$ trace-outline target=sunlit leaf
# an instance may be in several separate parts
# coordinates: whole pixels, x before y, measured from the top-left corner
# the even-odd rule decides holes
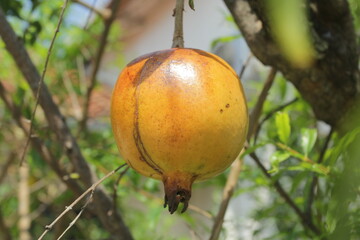
[[[277,112],[275,119],[277,130],[278,136],[281,141],[282,142],[286,144],[287,143],[290,136],[291,131],[290,120],[289,116],[287,113],[283,112],[279,112],[278,114]]]
[[[301,130],[301,146],[304,154],[306,157],[310,153],[314,146],[317,138],[317,131],[316,129],[312,129],[304,128],[302,129]]]

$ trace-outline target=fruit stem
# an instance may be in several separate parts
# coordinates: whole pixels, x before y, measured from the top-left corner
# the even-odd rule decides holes
[[[176,0],[176,4],[173,15],[175,17],[175,21],[173,39],[172,48],[184,48],[183,28],[183,18],[184,4],[184,0]]]
[[[171,178],[169,175],[163,177],[163,181],[165,193],[165,197],[164,208],[168,207],[170,213],[173,214],[177,209],[179,204],[183,202],[183,208],[181,212],[182,213],[184,213],[187,209],[188,205],[191,195],[191,187],[193,182],[193,178],[179,174],[171,174]]]

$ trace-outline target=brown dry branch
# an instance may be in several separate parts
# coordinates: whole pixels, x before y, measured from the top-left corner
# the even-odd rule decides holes
[[[35,105],[31,116],[30,125],[29,135],[28,135],[22,155],[20,161],[20,166],[23,164],[27,151],[28,146],[30,142],[31,135],[32,135],[35,117],[35,116],[39,102],[39,97],[44,80],[45,75],[47,70],[47,68],[52,50],[55,41],[61,25],[66,8],[68,1],[69,0],[65,0],[59,18],[55,31],[48,50],[44,65],[44,68],[41,76],[39,79],[35,100]]]
[[[116,181],[113,186],[113,211],[116,212],[117,212],[117,197],[118,197],[117,193],[117,189],[121,180],[129,169],[129,166],[128,166],[122,171],[121,171]]]
[[[116,17],[116,14],[121,0],[112,0],[109,9],[111,12],[110,16],[104,20],[104,29],[101,35],[99,45],[94,59],[91,66],[92,69],[89,78],[88,76],[89,81],[85,97],[85,100],[83,108],[82,118],[79,124],[79,132],[83,132],[86,128],[87,120],[88,122],[89,107],[92,93],[97,83],[96,78],[101,62],[107,43],[111,28],[112,25]]]
[[[218,239],[221,231],[224,218],[226,211],[234,190],[241,171],[242,163],[242,159],[238,158],[232,166],[223,192],[223,197],[212,229],[211,235],[209,239],[214,240]],[[259,120],[262,109],[265,101],[276,75],[276,69],[272,68],[269,73],[255,106],[250,115],[248,135],[247,134],[247,138],[248,142],[252,136],[254,132],[253,131]]]
[[[176,5],[174,11],[175,22],[174,23],[174,32],[173,37],[172,48],[184,48],[183,26],[183,18],[184,4],[184,0],[176,0]]]
[[[64,117],[60,112],[58,107],[53,100],[46,84],[43,84],[39,97],[39,104],[42,108],[50,128],[56,135],[57,143],[62,146],[66,155],[70,160],[74,167],[75,171],[79,174],[82,184],[87,188],[97,181],[97,177],[91,169],[89,165],[84,158],[77,143],[65,121]],[[19,69],[25,78],[34,94],[35,95],[38,88],[40,76],[35,66],[31,60],[22,42],[18,38],[14,31],[6,19],[4,12],[0,8],[0,35],[4,43],[7,50],[13,58]],[[118,213],[114,213],[109,216],[108,212],[113,204],[112,200],[100,185],[94,195],[94,205],[96,205],[95,212],[106,230],[119,239],[132,239],[131,233],[124,223],[120,214]]]
[[[87,195],[91,193],[88,199],[83,207],[81,212],[79,214],[80,216],[82,212],[92,199],[95,191],[98,186],[105,180],[114,174],[118,171],[123,167],[127,165],[128,164],[123,164],[118,167],[114,170],[110,172],[103,177],[91,186],[76,199],[68,206],[66,206],[64,211],[50,224],[45,227],[45,231],[42,234],[38,239],[39,240],[43,239],[43,238],[54,226],[68,211],[72,210],[75,205],[79,202]],[[75,222],[69,225],[70,227],[74,225]],[[79,217],[74,218],[77,220],[78,218]],[[68,230],[66,228],[65,232]],[[60,238],[63,234],[59,237],[60,240]],[[116,236],[119,237],[121,236]]]

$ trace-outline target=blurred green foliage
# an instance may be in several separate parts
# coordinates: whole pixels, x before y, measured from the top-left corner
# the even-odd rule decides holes
[[[296,89],[279,73],[264,105],[259,133],[243,156],[244,164],[235,194],[238,199],[246,195],[254,206],[247,217],[257,223],[252,233],[255,239],[321,239],[304,227],[297,215],[274,190],[273,181],[278,180],[302,211],[311,210],[311,219],[324,235],[330,239],[360,239],[359,165],[357,161],[359,157],[360,131],[358,127],[344,135],[332,134],[328,145],[324,148],[329,130],[325,127],[320,127],[308,104],[304,101]],[[191,239],[192,231],[206,237],[210,233],[212,221],[191,210],[184,214],[169,215],[162,207],[162,187],[160,181],[146,178],[129,169],[114,190],[115,176],[103,182],[108,191],[117,194],[117,206],[136,239]],[[102,20],[96,17],[86,31],[66,18],[60,34],[55,44],[45,81],[65,115],[73,133],[77,134],[78,121],[69,102],[69,92],[64,83],[64,72],[68,75],[75,95],[81,103],[85,93],[78,62],[87,65],[95,55],[99,36],[103,28]],[[9,20],[20,38],[24,41],[30,54],[38,69],[42,69],[49,45],[56,26],[62,1],[20,0],[0,1],[0,7],[5,10]],[[35,239],[43,232],[45,226],[54,220],[77,196],[67,189],[34,149],[30,149],[26,159],[29,171],[31,234]],[[13,152],[21,153],[26,136],[19,129],[2,102],[0,100],[0,169],[5,169],[6,163],[11,162],[0,185],[0,212],[14,239],[18,239],[19,235],[18,223],[19,217],[17,212],[19,201],[17,194],[18,174],[18,155],[13,162],[6,158]],[[113,138],[109,122],[109,117],[105,116],[92,119],[95,127],[78,135],[78,142],[86,159],[100,178],[124,162],[119,155]],[[13,101],[21,107],[23,116],[29,119],[34,105],[34,100],[30,90],[7,51],[0,51],[1,64],[0,79],[7,84]],[[110,236],[103,227],[98,219],[86,212],[66,235],[66,239],[105,239]],[[55,143],[53,134],[49,130],[40,109],[36,115],[35,132],[46,144],[69,173],[69,178],[77,179],[78,175],[60,149]],[[196,204],[211,214],[216,215],[222,192],[229,170],[217,177],[194,185],[194,192],[209,188],[207,199],[212,203],[208,206]],[[53,238],[63,231],[82,206],[79,205],[63,219],[47,237]],[[120,26],[114,25],[109,39],[108,50],[121,52],[122,46],[118,39],[121,33]],[[251,160],[249,155],[252,151],[258,153],[267,166],[273,180],[269,180]],[[358,0],[350,0],[358,32],[360,25],[360,6]],[[231,41],[241,36],[235,35],[224,37],[214,40],[214,44]],[[276,112],[273,111],[295,98],[299,99]],[[172,238],[171,233],[179,229],[179,224],[183,228],[178,236]],[[255,81],[251,83],[255,89],[261,90],[262,84]],[[224,229],[220,239],[226,239],[229,233]],[[114,65],[123,65],[121,54]],[[311,186],[315,178],[318,182],[315,191]],[[309,209],[310,195],[314,192],[315,196]],[[254,96],[248,106],[254,106],[256,100]],[[104,87],[99,84],[96,88],[100,90]],[[262,197],[265,193],[267,200]],[[1,41],[0,47],[4,48]]]

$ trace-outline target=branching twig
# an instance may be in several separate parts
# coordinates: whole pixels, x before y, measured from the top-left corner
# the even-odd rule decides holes
[[[44,81],[44,79],[52,50],[55,41],[61,25],[66,8],[68,1],[69,0],[65,0],[59,18],[57,26],[49,47],[48,52],[46,57],[43,71],[38,83],[37,84],[37,88],[35,100],[35,104],[31,117],[29,134],[26,141],[25,145],[20,161],[20,165],[22,165],[25,159],[26,154],[28,146],[30,142],[30,139],[32,134],[35,116],[39,102],[40,95],[42,86]]]
[[[278,181],[274,181],[273,184],[276,190],[289,206],[292,208],[302,221],[302,224],[313,232],[318,235],[320,235],[320,233],[319,229],[315,226],[313,222],[308,220],[305,215],[286,192]],[[250,155],[266,177],[271,180],[272,180],[272,178],[268,171],[262,163],[254,151]]]
[[[128,164],[123,164],[114,170],[110,172],[95,183],[90,187],[75,200],[68,206],[65,209],[51,224],[46,226],[45,229],[45,230],[42,234],[38,239],[39,240],[43,239],[43,238],[63,216],[69,211],[81,200],[90,192],[92,192],[90,196],[92,197],[93,194],[96,188],[105,180],[114,174],[123,167],[127,165]]]
[[[78,4],[83,6],[87,8],[93,12],[94,12],[99,15],[99,16],[105,20],[109,18],[111,14],[109,10],[107,9],[98,9],[91,5],[83,1],[79,0],[71,0],[75,3],[79,3]]]
[[[113,212],[116,212],[117,210],[117,189],[119,185],[119,183],[123,177],[129,169],[129,166],[127,166],[119,175],[116,181],[113,186]]]
[[[97,0],[93,0],[90,10],[84,25],[83,30],[87,30],[88,25],[92,16],[92,13],[95,11],[92,9],[95,9],[95,6],[97,2]]]
[[[115,20],[117,11],[120,3],[120,0],[113,0],[110,7],[111,11],[111,14],[109,18],[105,19],[104,24],[104,29],[102,33],[97,51],[95,58],[92,65],[92,70],[89,79],[89,83],[86,94],[85,99],[85,101],[83,109],[82,120],[80,121],[79,128],[79,132],[81,132],[86,129],[87,119],[88,121],[89,108],[91,97],[91,95],[96,84],[96,78],[100,65],[105,49],[112,24]]]
[[[245,70],[250,62],[250,61],[253,56],[251,52],[250,52],[247,58],[241,68],[239,73],[239,77],[241,80],[243,75],[245,71]]]
[[[174,30],[173,39],[172,48],[184,48],[183,26],[183,18],[184,4],[184,0],[176,0],[176,5],[174,11],[175,22],[174,26]]]
[[[189,209],[211,220],[215,219],[214,218],[211,213],[201,208],[191,204],[189,204],[188,209]],[[148,198],[154,199],[160,203],[163,204],[163,199],[156,196],[152,194],[147,191],[140,189],[139,189],[135,187],[136,191],[144,196]]]
[[[231,167],[230,173],[227,180],[226,185],[223,192],[223,198],[219,210],[215,219],[216,219],[212,228],[212,232],[209,240],[214,240],[218,239],[220,234],[223,222],[224,217],[230,200],[233,194],[233,192],[240,174],[242,165],[241,162],[242,161],[239,157]],[[250,116],[250,123],[247,138],[249,142],[251,137],[252,137],[254,128],[259,120],[261,112],[269,90],[274,80],[276,74],[276,70],[272,68],[265,83],[261,92],[258,100]]]
[[[80,211],[76,216],[73,221],[71,221],[69,225],[57,239],[58,240],[60,240],[66,233],[76,222],[80,217],[85,209],[86,209],[87,205],[91,202],[92,198],[93,198],[94,190],[92,190],[89,197],[88,198],[85,203],[82,207]]]
[[[318,177],[315,173],[312,179],[309,192],[307,201],[305,207],[305,215],[309,222],[312,218],[312,206],[315,196],[315,190],[317,186],[318,182]],[[324,145],[322,147],[317,163],[320,164],[321,164],[324,158],[325,153],[329,145],[334,130],[332,127],[327,137],[326,138]]]

